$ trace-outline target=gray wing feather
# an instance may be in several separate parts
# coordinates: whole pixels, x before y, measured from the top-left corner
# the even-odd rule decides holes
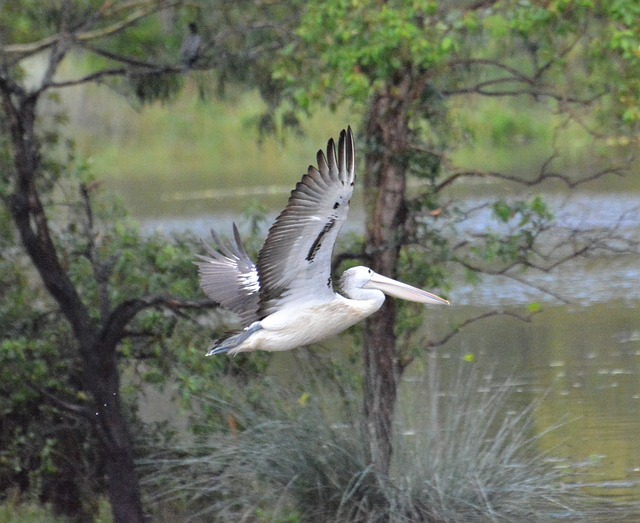
[[[223,306],[239,314],[242,323],[245,327],[258,319],[257,315],[259,294],[259,283],[257,269],[246,253],[235,223],[233,227],[234,241],[228,244],[222,241],[218,234],[212,230],[211,234],[218,251],[203,243],[209,256],[196,255],[203,261],[195,262],[199,269],[201,288],[209,297]]]
[[[317,155],[317,168],[311,166],[292,192],[287,205],[270,228],[267,239],[259,255],[257,265],[260,282],[260,297],[258,317],[262,318],[276,310],[285,303],[329,293],[334,296],[330,278],[332,252],[338,234],[346,218],[355,180],[355,164],[353,136],[350,128],[341,132],[337,153],[334,141],[329,139],[326,156],[321,150]]]

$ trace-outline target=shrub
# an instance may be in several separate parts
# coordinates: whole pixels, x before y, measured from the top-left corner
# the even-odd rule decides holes
[[[516,413],[507,409],[511,388],[508,383],[496,384],[479,380],[473,370],[464,369],[449,391],[438,391],[435,384],[423,382],[438,399],[423,413],[415,413],[420,426],[414,430],[398,423],[393,467],[389,477],[381,476],[371,464],[365,431],[361,418],[352,412],[328,415],[327,411],[344,402],[332,401],[332,407],[321,401],[311,401],[302,406],[282,393],[265,401],[271,408],[255,408],[208,399],[230,420],[228,430],[218,432],[203,444],[164,451],[143,463],[146,473],[145,485],[154,499],[188,511],[190,520],[217,521],[391,522],[532,521],[577,515],[583,499],[576,491],[563,486],[561,471],[535,447],[539,436],[532,431],[534,404]]]

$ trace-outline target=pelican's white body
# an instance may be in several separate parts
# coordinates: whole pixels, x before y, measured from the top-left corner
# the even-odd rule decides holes
[[[292,303],[284,309],[278,311],[251,325],[248,329],[259,327],[256,331],[240,344],[228,351],[229,356],[240,352],[259,350],[268,351],[284,351],[319,342],[332,337],[345,330],[377,311],[382,305],[384,301],[384,294],[379,291],[369,290],[370,297],[366,299],[350,299],[335,293],[330,301],[306,301],[300,304]]]
[[[235,242],[226,246],[212,230],[213,238],[219,250],[207,249],[210,256],[200,256],[199,268],[202,288],[214,300],[239,314],[244,330],[218,343],[214,342],[206,355],[227,353],[232,354],[257,350],[270,351],[283,351],[325,340],[343,331],[377,311],[382,305],[386,295],[425,304],[449,304],[446,300],[428,292],[378,274],[366,267],[353,267],[343,273],[339,284],[344,296],[333,291],[331,275],[331,255],[340,228],[346,219],[355,180],[355,159],[353,135],[350,129],[341,132],[337,150],[333,140],[328,141],[326,157],[321,150],[317,155],[317,168],[311,166],[291,194],[287,206],[276,219],[259,254],[257,265],[248,258],[234,224]]]

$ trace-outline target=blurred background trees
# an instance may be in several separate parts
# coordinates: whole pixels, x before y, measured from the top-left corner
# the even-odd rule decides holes
[[[253,124],[264,136],[281,135],[287,129],[305,130],[313,115],[330,107],[349,119],[326,124],[331,136],[350,123],[358,129],[359,181],[364,186],[366,234],[340,260],[359,258],[377,271],[428,288],[452,289],[451,275],[461,270],[472,280],[481,274],[498,275],[526,283],[528,271],[550,271],[564,261],[599,251],[633,251],[638,243],[611,230],[574,230],[555,227],[553,213],[535,190],[553,184],[565,190],[624,172],[625,158],[611,158],[606,141],[637,141],[640,108],[639,8],[634,1],[464,2],[270,2],[150,1],[116,2],[63,0],[49,3],[9,0],[1,6],[0,52],[2,240],[2,303],[0,311],[3,407],[1,489],[17,485],[82,521],[95,511],[95,492],[109,491],[115,520],[140,521],[144,515],[134,462],[134,436],[146,432],[136,412],[136,389],[121,388],[121,372],[142,376],[141,382],[160,384],[173,374],[186,395],[210,390],[213,373],[255,377],[266,364],[264,354],[234,361],[202,361],[198,348],[206,346],[209,302],[202,300],[190,261],[198,243],[189,235],[144,234],[120,207],[102,193],[98,180],[65,131],[66,109],[57,103],[65,91],[87,83],[106,87],[138,107],[172,100],[185,85],[196,86],[196,95],[209,101],[230,91],[257,90],[266,105]],[[393,454],[393,424],[399,381],[421,346],[436,346],[479,318],[468,318],[441,339],[421,339],[419,310],[387,301],[382,312],[367,322],[363,335],[363,394],[367,456],[382,476],[387,476]],[[493,140],[515,151],[523,141],[536,139],[546,144],[533,172],[505,169],[499,158],[477,159],[466,153]],[[470,178],[512,187],[510,194],[467,208],[456,202],[455,185]],[[577,135],[598,159],[571,173],[566,159]],[[194,23],[201,41],[196,55],[183,64],[184,41]],[[526,127],[514,103],[544,121],[545,133]],[[488,212],[498,225],[492,230],[474,231],[467,225]],[[471,121],[491,114],[492,126],[483,127]],[[221,413],[205,432],[218,423],[236,426]],[[535,304],[521,315],[525,319],[537,311]]]

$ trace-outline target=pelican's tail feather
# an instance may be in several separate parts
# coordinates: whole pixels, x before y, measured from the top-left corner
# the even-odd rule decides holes
[[[238,333],[227,338],[220,343],[215,342],[210,346],[206,356],[208,356],[229,353],[232,355],[239,352],[238,348],[254,333],[262,329],[262,328],[259,322],[254,322],[248,327]]]

